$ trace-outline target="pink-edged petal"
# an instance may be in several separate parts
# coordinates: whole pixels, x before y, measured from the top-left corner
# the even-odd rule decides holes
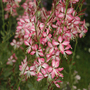
[[[32,48],[33,50],[37,50],[38,46],[37,44],[35,45],[33,45]]]
[[[82,32],[81,34],[80,32],[79,37],[82,38],[83,36]]]
[[[35,66],[30,66],[30,70],[35,70]]]
[[[60,7],[61,12],[64,12],[65,10],[63,6]]]
[[[73,18],[73,16],[71,15],[66,15],[66,17],[70,22]]]
[[[52,63],[52,67],[55,67],[56,62],[55,61],[53,58]]]
[[[38,60],[41,65],[42,62],[43,64],[45,60],[43,59],[45,58],[38,58]]]
[[[59,49],[58,51],[56,51],[55,55],[57,55],[57,57],[60,53]]]
[[[46,43],[47,42],[47,38],[42,38],[42,41]]]
[[[46,32],[48,36],[50,29],[49,31],[49,27]]]
[[[62,13],[61,13],[57,16],[60,18],[64,18],[64,14]]]
[[[43,79],[44,78],[42,74],[40,73],[38,73],[37,77],[38,77],[37,81],[39,81]]]
[[[24,36],[25,40],[26,39],[30,36],[27,34],[25,35]]]
[[[52,47],[54,46],[50,43],[52,42],[48,42],[48,46],[51,47]]]
[[[60,37],[59,35],[58,40],[61,44],[62,40],[63,40],[61,36]]]
[[[61,71],[65,68],[61,67],[63,68],[58,68],[59,71]]]
[[[29,43],[32,44],[32,39],[31,40],[30,38]]]
[[[59,61],[56,61],[55,63],[55,67],[58,67],[59,65]]]
[[[46,37],[47,36],[46,32],[43,32],[43,36]]]
[[[55,75],[54,69],[51,73],[52,79],[56,76]]]
[[[16,43],[16,41],[17,40],[13,39],[13,43]]]
[[[42,68],[41,67],[41,72],[45,75],[46,74],[46,70]]]
[[[27,17],[25,20],[26,22],[30,22],[30,21]]]
[[[24,41],[25,45],[29,46],[29,42],[28,41]]]
[[[59,44],[57,41],[53,40],[52,42],[53,46],[54,44],[55,46]]]
[[[53,29],[54,28],[57,28],[57,25],[52,24]]]
[[[12,42],[11,41],[10,45],[13,46],[16,44]]]
[[[59,77],[63,77],[63,74],[59,74]]]
[[[35,71],[32,71],[29,73],[33,76],[35,76],[36,75]]]
[[[59,47],[59,48],[62,54],[64,53],[64,47],[61,43]]]
[[[36,21],[36,17],[34,15],[31,19],[32,22],[35,22]],[[33,6],[33,3],[32,4]]]
[[[50,33],[48,36],[49,40],[52,36]]]
[[[20,19],[21,24],[22,23],[24,23],[26,22],[22,19]]]
[[[48,72],[50,72],[52,71],[52,67],[50,67],[52,66],[48,67],[47,71],[48,69]]]
[[[39,52],[40,57],[41,56],[44,56],[43,52]]]
[[[46,63],[45,63],[41,66],[44,68],[48,68],[48,64]]]
[[[75,21],[74,24],[77,25],[81,22],[79,21]]]
[[[16,40],[14,38],[13,40],[10,44],[13,46],[16,44]]]
[[[49,52],[51,54],[54,52],[54,48],[51,48]]]
[[[41,77],[37,78],[37,81],[41,81],[43,78],[44,77]]]
[[[17,26],[18,31],[19,30],[22,29],[22,26]]]
[[[73,31],[73,34],[77,34],[77,31]]]
[[[31,49],[31,47],[28,47],[27,52],[30,53]]]
[[[61,44],[65,45],[69,45],[69,41],[65,41]]]
[[[29,66],[26,66],[26,70],[29,70],[30,69]]]
[[[37,52],[33,51],[29,54],[33,55]]]
[[[60,61],[59,55],[57,58],[56,56],[56,60],[59,61]]]
[[[49,62],[51,58],[50,56],[48,59],[47,57],[47,62]]]
[[[73,8],[69,8],[67,11],[67,14],[69,14],[73,13]]]
[[[27,28],[30,27],[30,24],[28,23],[23,27]]]
[[[52,54],[47,54],[46,56],[48,59],[51,55]]]
[[[60,88],[60,85],[56,83],[55,82],[56,87]]]
[[[72,54],[72,51],[68,50],[66,51],[65,51],[68,55]]]
[[[16,60],[12,60],[12,62],[16,62]]]
[[[27,71],[25,71],[24,74],[25,76],[27,73]]]
[[[32,25],[30,29],[33,31],[35,31],[35,27],[33,26]]]
[[[11,57],[7,60],[9,60],[13,59],[13,56],[9,56]]]
[[[69,45],[65,47],[65,50],[69,50],[68,49],[72,48],[71,45]]]
[[[42,24],[41,22],[39,26],[42,31],[44,27],[44,26],[43,22]]]
[[[80,21],[80,17],[76,16],[75,19],[76,21]]]

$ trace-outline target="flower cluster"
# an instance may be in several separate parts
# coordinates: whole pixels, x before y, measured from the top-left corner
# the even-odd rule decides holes
[[[23,4],[22,6],[24,9],[25,10],[23,16],[19,18],[18,22],[17,22],[18,24],[15,36],[15,40],[14,38],[12,43],[11,41],[11,45],[15,47],[15,48],[19,48],[24,42],[24,44],[27,48],[26,47],[26,52],[31,55],[33,55],[35,56],[35,60],[33,60],[33,65],[29,67],[28,65],[27,58],[27,56],[24,60],[19,67],[20,71],[20,75],[25,75],[27,79],[31,76],[36,76],[38,81],[42,80],[43,78],[47,78],[47,80],[52,82],[53,83],[58,87],[60,87],[58,83],[62,81],[58,79],[60,78],[58,77],[63,77],[63,74],[60,72],[63,70],[63,66],[62,68],[58,67],[60,66],[61,55],[64,55],[67,59],[67,55],[71,55],[72,54],[70,42],[71,40],[77,38],[75,37],[79,37],[81,38],[87,31],[86,25],[85,24],[85,20],[83,21],[80,20],[80,18],[77,13],[72,6],[74,4],[80,0],[70,0],[68,5],[69,5],[67,9],[66,6],[67,8],[66,0],[57,0],[60,2],[55,2],[55,0],[53,2],[51,11],[47,11],[44,7],[40,8],[37,1],[35,0],[26,0]],[[20,41],[15,41],[18,40]]]
[[[26,80],[27,79],[31,76],[36,76],[37,77],[37,81],[39,81],[43,79],[43,78],[47,78],[48,81],[52,81],[53,84],[54,82],[57,87],[60,87],[58,83],[57,85],[57,82],[61,82],[62,81],[58,80],[59,77],[63,77],[63,74],[60,72],[64,69],[63,68],[59,68],[59,61],[55,61],[53,58],[52,63],[52,64],[50,67],[48,63],[46,63],[44,58],[38,58],[38,59],[34,61],[33,65],[29,67],[27,64],[28,64],[27,59],[27,57],[25,57],[25,58],[19,67],[20,72],[21,70],[20,75],[25,75]]]
[[[2,0],[5,4],[6,2],[6,8],[4,10],[6,11],[5,18],[6,20],[9,16],[9,12],[12,16],[16,16],[17,14],[16,8],[19,7],[19,2],[20,4],[21,0]]]

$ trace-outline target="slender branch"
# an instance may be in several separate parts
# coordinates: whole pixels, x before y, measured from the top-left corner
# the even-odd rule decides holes
[[[73,83],[72,70],[73,64],[75,55],[77,44],[78,42],[76,37],[76,41],[73,54],[71,64],[69,68],[70,74],[69,72],[70,78],[70,80],[71,90],[73,90],[72,85],[73,87]]]

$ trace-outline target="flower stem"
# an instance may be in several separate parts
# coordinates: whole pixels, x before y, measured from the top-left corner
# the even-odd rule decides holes
[[[74,61],[75,54],[78,41],[77,42],[77,38],[76,37],[76,41],[73,54],[71,64],[69,67],[69,71],[70,81],[71,90],[73,90],[72,85],[73,87],[73,82],[72,69]]]

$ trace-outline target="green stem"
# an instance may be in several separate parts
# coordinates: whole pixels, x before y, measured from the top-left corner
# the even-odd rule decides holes
[[[26,66],[24,70],[24,71],[21,77],[17,86],[17,89],[15,90],[19,90],[18,89],[23,78],[23,75],[26,69]]]
[[[45,25],[41,33],[42,34],[47,25],[48,22],[54,12],[55,7],[56,7],[59,2],[60,1],[58,1],[52,11],[50,15],[47,19],[45,23]],[[40,37],[37,37],[39,44],[40,45],[43,52],[44,52],[43,49],[43,47],[40,42]],[[36,31],[37,25],[36,27],[37,21],[35,24],[35,30],[37,35],[37,29]],[[45,62],[46,60],[46,56],[44,56]],[[35,16],[37,12],[38,11],[36,11]],[[35,17],[37,18],[37,16]],[[38,7],[37,6],[37,8],[38,8]],[[38,19],[36,19],[36,20],[37,20]]]
[[[22,79],[22,76],[17,86],[17,89],[15,90],[18,90],[19,87]]]
[[[46,27],[49,20],[54,12],[55,7],[58,5],[59,1],[58,1],[55,6],[54,8],[53,6],[53,9],[50,15],[47,19],[45,23],[45,25],[42,31],[43,34],[43,32]]]
[[[72,85],[73,87],[73,80],[72,73],[72,69],[74,61],[75,54],[78,41],[77,42],[77,38],[76,41],[73,54],[71,64],[69,68],[69,72],[70,80],[71,90],[73,90]]]
[[[66,5],[65,16],[63,26],[62,32],[61,36],[63,33],[63,31],[65,24],[64,25],[65,21],[66,15],[69,3],[69,0],[66,0]]]

